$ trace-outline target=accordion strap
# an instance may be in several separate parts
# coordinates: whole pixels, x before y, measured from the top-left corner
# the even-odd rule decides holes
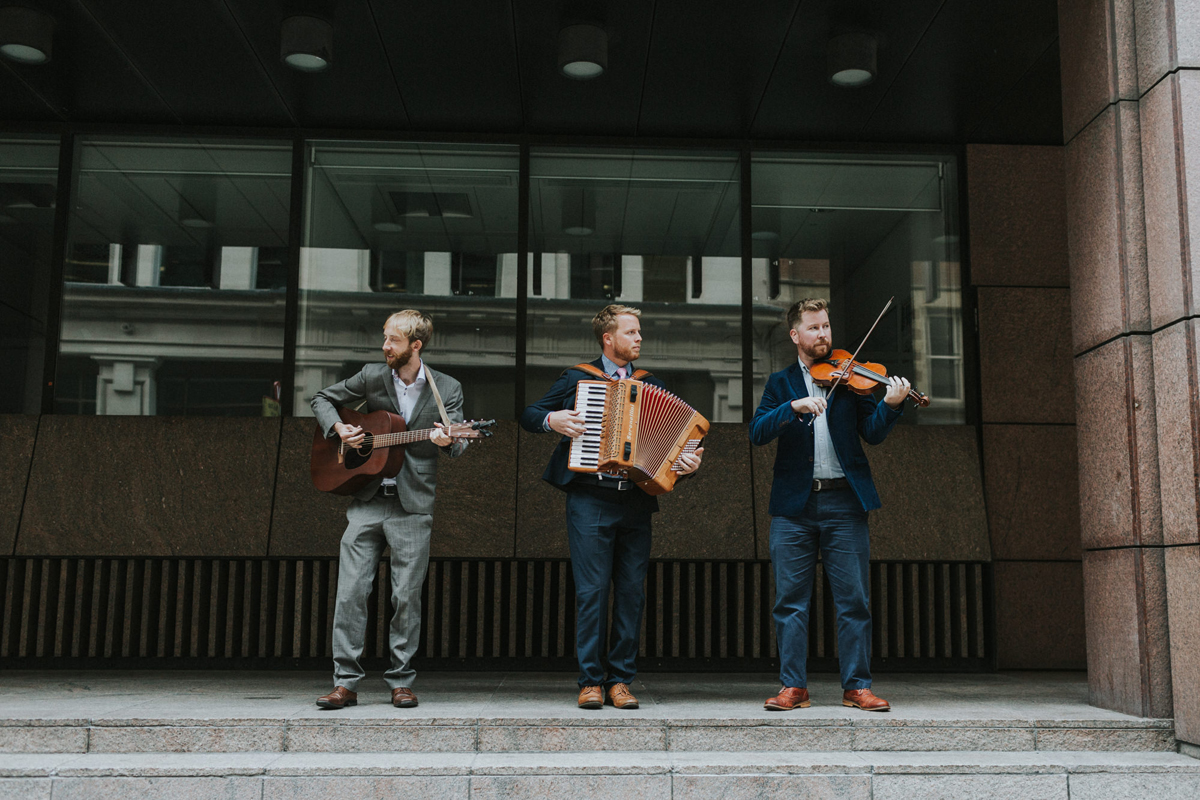
[[[590,363],[581,363],[570,368],[587,373],[597,378],[605,380],[614,380],[601,369]],[[631,374],[630,378],[634,380],[641,380],[652,375],[652,373],[646,370],[640,369]]]

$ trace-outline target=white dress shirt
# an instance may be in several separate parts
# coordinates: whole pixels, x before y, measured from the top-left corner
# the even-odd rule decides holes
[[[399,376],[396,370],[391,371],[396,391],[400,414],[404,419],[409,424],[416,403],[427,382],[425,367],[422,362],[416,378],[412,384],[405,384]],[[382,484],[396,485],[396,478],[383,478]]]
[[[829,411],[827,406],[826,411],[816,417],[813,424],[814,450],[813,478],[823,480],[844,477],[844,472],[832,444],[828,425]],[[808,368],[803,361],[799,361],[809,395],[828,399],[826,388],[815,384]]]

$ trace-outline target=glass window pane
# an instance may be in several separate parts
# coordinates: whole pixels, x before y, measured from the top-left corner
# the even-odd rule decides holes
[[[77,184],[66,258],[60,366],[55,393],[56,407],[61,413],[228,415],[277,415],[278,386],[281,378],[291,159],[291,143],[146,139],[114,139],[94,137],[79,142]]]
[[[739,162],[737,153],[619,149],[533,148],[530,161],[530,267],[526,397],[539,398],[567,365],[597,359],[601,350],[589,327],[592,316],[610,302],[642,309],[642,353],[636,367],[648,369],[711,421],[742,421],[740,291]]]
[[[301,271],[295,414],[311,416],[310,399],[315,392],[357,372],[364,363],[382,360],[382,325],[392,312],[411,307],[432,316],[435,335],[422,352],[427,362],[463,383],[465,418],[512,418],[514,409],[515,325],[519,152],[516,146],[315,142],[309,146],[309,193]]]
[[[38,413],[40,409],[44,354],[47,292],[46,277],[49,273],[55,216],[59,143],[57,138],[36,137],[0,138],[0,286],[0,371],[5,389],[0,395],[0,413]]]
[[[952,424],[965,422],[962,370],[962,304],[959,257],[956,162],[952,157],[761,153],[752,157],[752,216],[754,363],[755,394],[759,397],[768,375],[794,362],[798,353],[789,338],[783,312],[800,298],[828,298],[835,347],[853,352],[890,297],[896,301],[872,334],[858,360],[882,363],[890,374],[905,376],[932,400],[928,408],[906,413],[900,420],[907,424]]]

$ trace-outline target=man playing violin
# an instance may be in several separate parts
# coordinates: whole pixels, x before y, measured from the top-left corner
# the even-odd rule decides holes
[[[813,380],[810,369],[832,353],[832,336],[826,299],[803,299],[790,306],[786,316],[790,336],[797,348],[798,362],[770,376],[750,426],[750,438],[756,446],[778,439],[770,504],[770,550],[776,585],[775,619],[783,690],[765,702],[765,709],[782,711],[810,707],[806,668],[810,603],[818,551],[831,587],[838,618],[838,647],[844,706],[871,711],[890,711],[890,703],[872,694],[870,669],[871,621],[869,602],[869,547],[868,512],[881,506],[859,438],[875,446],[883,441],[898,420],[911,387],[905,378],[888,378],[882,404],[872,396],[834,390],[833,395]]]
[[[463,393],[458,381],[425,365],[420,357],[433,332],[433,321],[416,309],[394,312],[384,324],[382,348],[385,362],[369,364],[353,377],[315,393],[310,405],[326,437],[336,436],[350,446],[359,447],[366,437],[363,428],[341,421],[336,409],[365,402],[364,412],[384,410],[403,416],[407,429],[438,428],[427,441],[407,445],[402,469],[395,478],[378,478],[356,493],[346,512],[348,526],[341,540],[332,641],[335,689],[315,701],[320,708],[339,709],[357,704],[357,686],[365,674],[360,662],[367,626],[368,599],[384,547],[390,547],[392,617],[389,637],[391,666],[383,675],[391,689],[392,704],[399,708],[417,707],[418,701],[411,688],[416,674],[410,663],[418,645],[421,625],[421,590],[428,568],[438,453],[457,458],[467,446],[465,441],[452,439],[437,420],[440,414],[428,382],[435,381],[451,423],[462,422]]]

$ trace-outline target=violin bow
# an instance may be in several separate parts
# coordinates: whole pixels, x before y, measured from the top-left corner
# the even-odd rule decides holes
[[[893,304],[894,296],[892,296],[881,311],[865,336],[864,336],[850,360],[850,365],[842,368],[839,372],[828,392],[828,396],[832,398],[833,392],[837,387],[843,374],[848,373],[853,366],[861,349],[879,322]],[[813,415],[812,419],[810,419],[809,426],[812,427],[815,421],[817,415]]]

